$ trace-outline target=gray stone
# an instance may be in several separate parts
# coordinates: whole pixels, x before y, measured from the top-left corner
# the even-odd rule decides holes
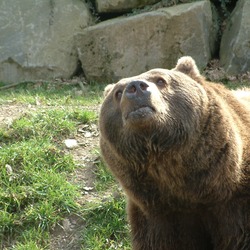
[[[154,11],[133,16],[113,19],[101,23],[87,28],[75,38],[79,56],[85,74],[88,80],[100,82],[111,82],[127,76],[136,75],[152,68],[161,67],[166,68],[170,68],[174,67],[178,58],[184,55],[189,55],[193,57],[200,68],[205,67],[211,56],[211,48],[213,43],[210,38],[214,37],[213,32],[211,6],[209,1],[201,1],[195,3],[187,4],[183,4],[168,8],[164,8]]]
[[[99,13],[105,13],[118,12],[122,12],[130,10],[134,8],[138,8],[143,7],[147,5],[153,4],[158,2],[161,0],[96,0],[96,4],[97,10]]]
[[[221,63],[227,73],[232,74],[236,74],[248,71],[250,70],[250,0],[239,0],[234,11],[233,12],[230,17],[225,30],[223,34],[221,44],[220,51],[220,55]]]
[[[41,79],[49,79],[57,77],[70,77],[77,67],[77,55],[74,49],[73,35],[88,26],[92,18],[84,2],[80,0],[24,0],[20,1],[14,0],[0,0],[0,81],[5,82],[10,82]]]

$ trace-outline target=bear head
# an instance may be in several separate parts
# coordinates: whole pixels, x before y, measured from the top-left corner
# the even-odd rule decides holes
[[[117,83],[108,85],[104,91],[104,101],[101,108],[100,117],[100,127],[101,137],[120,154],[127,159],[133,150],[138,150],[138,147],[145,148],[147,146],[161,152],[169,148],[178,147],[188,141],[197,132],[204,117],[203,113],[207,105],[208,99],[201,83],[203,79],[200,74],[194,61],[191,57],[181,57],[173,70],[162,69],[153,69],[137,76],[122,79]]]

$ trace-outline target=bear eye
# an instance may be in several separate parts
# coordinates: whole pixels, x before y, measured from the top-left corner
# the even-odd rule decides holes
[[[156,79],[156,84],[161,87],[163,87],[166,83],[165,79],[164,79],[161,77],[160,77]]]
[[[122,90],[117,90],[115,93],[115,95],[116,99],[120,101],[122,96],[122,92],[123,94]]]

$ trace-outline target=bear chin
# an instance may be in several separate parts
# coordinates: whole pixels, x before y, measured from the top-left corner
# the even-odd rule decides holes
[[[143,122],[152,118],[152,117],[155,113],[156,112],[155,109],[149,106],[143,106],[145,107],[140,107],[128,113],[125,117],[125,121],[128,122]]]

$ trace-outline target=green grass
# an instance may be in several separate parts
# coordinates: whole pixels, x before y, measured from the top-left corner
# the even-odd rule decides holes
[[[77,207],[76,198],[79,196],[77,187],[71,184],[67,180],[67,174],[74,170],[75,164],[71,155],[64,153],[60,146],[56,141],[74,132],[76,124],[78,121],[75,117],[75,112],[71,113],[58,110],[54,110],[46,113],[35,113],[22,117],[14,122],[10,128],[1,127],[0,134],[1,149],[0,152],[0,163],[1,169],[0,176],[1,180],[0,193],[0,235],[2,235],[2,240],[8,241],[16,237],[21,242],[26,240],[22,235],[25,229],[44,232],[46,236],[51,227],[61,219],[65,214],[76,211]],[[43,239],[46,238],[43,234]],[[83,117],[78,115],[77,117]]]
[[[86,204],[83,209],[83,214],[86,221],[86,229],[82,233],[82,250],[89,250],[114,249],[127,250],[131,249],[129,233],[129,228],[127,218],[125,211],[126,204],[124,195],[120,191],[114,178],[101,159],[97,159],[95,163],[96,167],[95,174],[96,177],[95,188],[99,194],[99,198]],[[100,155],[98,149],[95,154]]]
[[[15,88],[4,90],[0,90],[0,104],[10,103],[31,104],[37,104],[38,102],[42,105],[56,106],[59,105],[94,105],[100,103],[102,97],[102,93],[104,86],[103,84],[89,84],[84,86],[84,91],[82,91],[78,85],[73,86],[71,85],[55,83],[49,83],[43,82],[41,83],[23,83],[19,85]]]
[[[108,189],[114,187],[112,186],[116,186],[116,182],[108,169],[105,165],[103,161],[100,159],[97,161],[96,162],[97,170],[95,174],[96,175],[96,179],[95,188],[98,192],[106,191]],[[100,154],[99,151],[96,151],[98,156]]]
[[[250,88],[250,84],[249,81],[245,80],[235,82],[235,81],[224,80],[223,79],[222,84],[225,85],[228,89],[233,90],[244,88]]]
[[[20,117],[7,126],[0,126],[0,248],[7,250],[41,250],[49,249],[52,228],[68,215],[74,213],[83,217],[86,222],[86,226],[82,233],[82,249],[130,249],[125,209],[125,202],[124,197],[114,198],[112,194],[112,190],[117,190],[117,184],[101,160],[97,162],[96,179],[95,188],[100,198],[80,206],[78,202],[82,198],[79,184],[70,182],[69,177],[77,167],[70,153],[64,150],[63,140],[76,135],[78,125],[98,122],[96,112],[84,109],[85,106],[95,107],[101,102],[103,85],[86,85],[86,92],[81,92],[81,95],[76,95],[75,92],[80,90],[80,87],[59,85],[48,83],[38,84],[30,83],[24,83],[15,88],[0,91],[0,105],[34,105],[35,111],[29,110]],[[98,150],[92,154],[99,155]]]
[[[129,236],[129,230],[128,225],[124,211],[125,211],[125,204],[124,197],[117,199],[111,198],[104,201],[89,204],[85,209],[85,218],[87,222],[86,229],[83,233],[82,250],[93,250],[120,249],[127,250],[131,249],[130,241]]]
[[[70,109],[52,109],[40,110],[39,112],[27,114],[19,119],[14,121],[9,129],[0,128],[0,143],[2,141],[6,142],[14,140],[20,139],[26,140],[32,138],[47,138],[56,140],[56,139],[70,135],[76,133],[76,125],[79,123],[88,123],[97,119],[97,114],[92,111],[85,110],[81,110],[77,108],[69,110]]]

